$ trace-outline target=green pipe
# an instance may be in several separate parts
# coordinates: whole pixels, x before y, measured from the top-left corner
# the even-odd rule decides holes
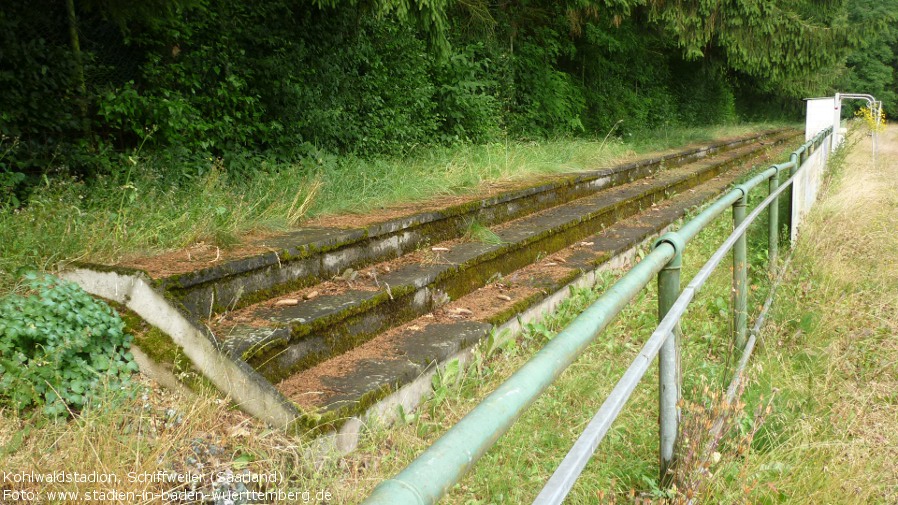
[[[515,373],[396,476],[381,483],[364,503],[370,505],[425,505],[434,503],[456,483],[514,423],[524,411],[589,346],[632,299],[656,275],[660,274],[683,249],[685,244],[729,206],[744,198],[750,189],[775,174],[777,170],[772,168],[753,178],[722,197],[681,228],[679,232],[665,235],[645,258],[637,264]],[[668,305],[668,295],[674,285],[672,271],[659,276],[659,290],[664,292],[664,306]],[[780,169],[796,167],[794,158],[790,163],[780,165]],[[659,298],[659,312],[664,309]]]
[[[733,320],[734,341],[736,349],[741,351],[745,345],[747,333],[747,245],[746,234],[742,233],[738,238],[733,247],[733,302],[734,307]],[[747,191],[744,191],[742,196],[733,206],[733,217],[734,229],[739,227],[745,219],[748,195]]]
[[[731,206],[741,196],[741,191],[731,191],[722,196],[722,197],[707,207],[690,221],[681,227],[678,233],[683,240],[687,243],[690,241],[702,230],[718,216]]]
[[[680,345],[681,335],[679,323],[672,330],[672,338],[666,339],[659,352],[659,397],[660,481],[664,487],[671,483],[674,475],[673,471],[680,413],[678,407],[681,395],[680,370]],[[680,294],[680,275],[682,263],[682,252],[685,246],[677,234],[669,233],[662,237],[655,246],[667,242],[674,246],[676,253],[666,266],[658,273],[658,305],[659,323],[667,314]]]
[[[765,181],[776,171],[772,168],[760,173],[750,179],[737,187],[742,189],[734,189],[721,197],[716,201],[704,209],[704,210],[678,230],[678,234],[683,240],[685,244],[691,241],[695,236],[718,216],[728,208],[735,204],[741,197],[756,186]]]
[[[473,465],[513,424],[524,411],[572,362],[576,360],[632,299],[675,255],[674,245],[663,242],[620,279],[558,335],[550,341],[514,374],[396,476],[381,483],[364,503],[370,505],[424,505],[434,503],[450,489]]]
[[[777,263],[779,239],[779,198],[777,195],[773,200],[768,209],[768,271],[774,274],[777,268]],[[776,171],[769,179],[769,194],[774,194],[779,186],[779,169],[776,164],[771,168]]]

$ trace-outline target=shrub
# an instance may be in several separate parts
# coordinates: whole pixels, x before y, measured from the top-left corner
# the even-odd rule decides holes
[[[132,336],[123,333],[124,323],[108,305],[91,297],[77,285],[45,274],[26,273],[23,280],[27,291],[23,294],[13,293],[0,299],[0,404],[20,409],[41,407],[47,415],[61,415],[72,409],[80,409],[96,394],[104,383],[112,387],[126,385],[137,367],[129,350]]]

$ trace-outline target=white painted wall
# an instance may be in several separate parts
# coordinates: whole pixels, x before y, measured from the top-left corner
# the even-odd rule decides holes
[[[792,186],[792,213],[791,242],[795,241],[799,230],[805,217],[815,202],[819,192],[827,162],[831,151],[831,145],[834,135],[829,135],[815,152],[811,154],[802,166],[803,170],[799,172]]]

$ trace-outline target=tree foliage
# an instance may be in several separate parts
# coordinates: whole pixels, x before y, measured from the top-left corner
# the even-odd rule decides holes
[[[422,144],[493,141],[504,135],[531,138],[562,134],[625,134],[667,125],[709,124],[750,114],[782,114],[782,105],[802,96],[831,92],[835,83],[852,92],[862,87],[894,104],[893,79],[897,0],[565,0],[554,3],[543,0],[338,0],[245,2],[240,0],[74,0],[82,58],[75,58],[66,9],[56,0],[15,0],[0,13],[0,122],[0,188],[11,188],[50,170],[64,170],[91,177],[119,169],[122,157],[140,148],[169,158],[186,178],[208,169],[212,159],[221,158],[231,171],[254,170],[256,155],[292,160],[326,153],[391,154]]]
[[[846,20],[843,0],[675,0],[654,2],[652,17],[663,25],[674,37],[688,59],[697,59],[717,53],[725,57],[727,65],[732,69],[766,81],[770,89],[779,89],[793,96],[823,93],[832,82],[832,77],[826,77],[850,51],[851,28]]]
[[[837,84],[841,91],[872,94],[882,101],[887,116],[893,118],[898,117],[898,81],[896,81],[896,69],[898,69],[898,0],[854,0],[849,5],[848,14],[851,25],[858,28],[858,49],[850,54],[846,61],[846,70]],[[848,104],[848,107],[861,106],[861,103]]]
[[[14,293],[0,299],[0,405],[21,409],[40,407],[47,414],[64,415],[73,410],[80,410],[106,386],[117,388],[129,383],[131,374],[138,369],[129,350],[132,337],[123,332],[124,324],[116,313],[106,304],[94,299],[75,284],[46,275],[28,273],[22,278],[29,291],[23,295]]]

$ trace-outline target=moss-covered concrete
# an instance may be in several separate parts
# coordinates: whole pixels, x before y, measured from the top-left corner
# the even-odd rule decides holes
[[[303,420],[303,425],[317,433],[338,427],[341,419],[360,415],[376,402],[394,392],[413,379],[421,368],[412,369],[409,364],[422,366],[445,362],[449,349],[467,348],[488,337],[492,328],[499,327],[540,303],[551,293],[564,290],[584,273],[577,264],[588,265],[594,268],[637,246],[658,233],[695,206],[720,194],[713,191],[705,191],[693,196],[680,199],[677,203],[638,221],[617,223],[592,246],[583,249],[579,261],[569,261],[570,273],[560,278],[545,276],[532,280],[534,286],[544,290],[515,301],[513,305],[485,317],[482,323],[467,321],[442,326],[436,333],[429,328],[404,336],[401,340],[407,353],[401,363],[379,363],[361,368],[343,377],[330,379],[327,386],[337,391],[316,414]],[[471,333],[461,338],[465,326],[471,326]],[[446,351],[438,352],[438,343],[442,340]],[[414,352],[407,352],[411,348],[419,348]]]
[[[444,255],[447,264],[430,266],[410,265],[384,279],[392,287],[390,292],[352,292],[335,296],[326,296],[297,306],[256,311],[255,317],[273,321],[268,339],[243,344],[242,356],[269,380],[276,381],[360,345],[381,332],[433,310],[435,293],[445,293],[452,299],[457,299],[488,283],[498,275],[506,275],[568,246],[672,196],[704,183],[766,148],[751,146],[738,149],[720,159],[699,162],[684,169],[665,173],[646,186],[634,185],[613,190],[611,195],[598,194],[517,222],[500,232],[501,244],[463,243]],[[282,324],[288,326],[291,333],[275,333],[274,329]],[[556,287],[553,281],[543,288],[549,291]],[[578,275],[573,270],[563,282]]]
[[[139,347],[154,363],[173,375],[180,382],[196,393],[207,393],[211,391],[218,391],[216,387],[195,368],[183,351],[169,336],[156,327],[149,324],[128,308],[118,303],[107,301],[119,314],[125,324],[125,331],[134,337],[133,344]]]
[[[462,236],[471,220],[490,226],[571,201],[599,190],[612,187],[714,154],[743,146],[763,138],[782,136],[783,130],[775,130],[732,141],[715,143],[705,148],[691,149],[610,169],[579,173],[537,186],[506,192],[489,198],[404,217],[353,230],[315,228],[297,231],[267,242],[275,251],[216,265],[197,271],[158,280],[159,284],[196,317],[205,317],[249,305],[277,295],[314,284],[338,274],[347,268],[360,268],[373,263],[390,259],[428,243],[433,243]]]

